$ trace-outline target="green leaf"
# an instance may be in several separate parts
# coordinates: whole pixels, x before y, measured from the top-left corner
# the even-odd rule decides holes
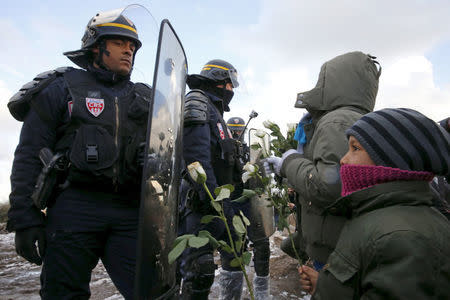
[[[251,147],[251,149],[256,150],[260,149],[263,147],[259,144],[253,144],[249,147]]]
[[[243,223],[241,218],[239,216],[235,215],[234,217],[233,215],[233,225],[237,233],[244,234],[246,233],[246,229]]]
[[[210,232],[206,230],[201,230],[200,232],[199,230],[198,237],[200,237],[207,238],[212,237]]]
[[[235,248],[237,252],[240,252],[240,250],[242,246],[242,240],[239,239],[235,241]]]
[[[231,184],[225,184],[227,185],[223,185],[218,187],[214,190],[215,195],[218,196],[221,192],[222,189],[226,189],[230,191],[230,193],[234,191],[234,186]],[[216,200],[217,202],[217,199]]]
[[[264,189],[260,188],[255,188],[254,191],[259,195],[263,194],[264,193]]]
[[[209,240],[209,242],[214,249],[218,248],[219,247],[219,243],[218,242],[209,232],[205,230],[200,230],[198,234],[198,237],[208,238]]]
[[[210,215],[206,215],[202,217],[201,222],[202,224],[206,224],[211,222],[214,218],[218,217],[219,216]]]
[[[212,205],[216,211],[220,213],[221,211],[222,213],[222,207],[220,203],[218,202],[212,201],[214,202],[211,202]]]
[[[278,221],[278,225],[277,225],[279,229],[283,230],[283,229],[288,227],[288,223],[287,220],[281,217],[280,217]]]
[[[187,239],[183,239],[169,252],[168,256],[168,260],[169,264],[171,264],[182,254],[185,249],[187,245]]]
[[[248,219],[241,210],[239,211],[243,221],[245,225],[245,226],[249,226],[250,225],[250,221]]]
[[[231,266],[234,267],[239,267],[240,265],[240,260],[238,258],[234,258],[230,263]]]
[[[175,246],[183,240],[186,240],[190,238],[191,237],[196,236],[192,234],[184,234],[186,235],[179,236],[175,239],[174,243],[174,247]]]
[[[231,247],[224,241],[223,240],[219,240],[218,243],[219,244],[221,249],[231,254],[233,252]]]
[[[247,199],[251,198],[256,195],[256,192],[254,190],[244,189],[242,193],[241,197],[238,198],[234,200],[231,201],[233,202],[242,203],[246,201]]]
[[[196,236],[189,238],[189,246],[195,248],[199,248],[206,245],[209,241],[209,238],[203,237],[199,237]]]
[[[243,253],[242,258],[243,262],[245,265],[249,265],[252,257],[252,254],[249,252],[247,251]]]

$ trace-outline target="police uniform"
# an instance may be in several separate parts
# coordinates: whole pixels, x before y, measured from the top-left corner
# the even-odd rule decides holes
[[[213,192],[216,187],[226,184],[233,184],[240,175],[235,166],[235,156],[236,148],[235,143],[222,117],[222,100],[214,95],[198,90],[193,90],[186,97],[185,119],[183,137],[183,152],[185,164],[188,165],[193,162],[198,161],[202,164],[207,176],[206,184],[209,190]],[[196,234],[201,230],[207,230],[218,240],[229,241],[222,221],[216,219],[209,224],[200,224],[201,217],[206,214],[214,214],[214,210],[206,193],[200,185],[191,181],[186,176],[182,184],[181,199],[180,234]],[[215,268],[211,247],[207,245],[199,249],[189,248],[183,254],[180,264],[184,287],[191,284],[191,290],[184,293],[192,293],[193,298],[201,294],[207,296],[209,289],[213,282]],[[231,224],[234,212],[229,199],[223,201],[225,215]],[[231,254],[223,252],[221,255],[223,268],[233,269],[229,264],[232,258]],[[192,117],[198,113],[204,113],[204,119]]]
[[[19,232],[34,227],[45,226],[47,246],[43,258],[40,295],[43,299],[90,298],[89,284],[92,270],[101,259],[114,284],[126,299],[131,299],[133,294],[137,239],[139,194],[142,169],[138,162],[139,145],[145,141],[151,88],[144,85],[131,83],[128,76],[121,76],[105,69],[93,67],[91,63],[86,70],[71,68],[60,69],[36,77],[32,84],[25,85],[19,93],[11,99],[9,107],[12,115],[23,122],[19,143],[15,153],[11,178],[12,189],[10,197],[11,205],[7,227],[9,231]],[[63,153],[67,161],[66,170],[59,182],[64,184],[58,187],[47,205],[46,218],[33,203],[30,198],[42,167],[37,154],[44,148],[49,148],[55,153]]]

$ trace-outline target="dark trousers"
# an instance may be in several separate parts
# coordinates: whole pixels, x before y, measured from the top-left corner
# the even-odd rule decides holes
[[[47,229],[47,246],[41,276],[41,289],[40,293],[43,299],[88,299],[90,295],[89,283],[93,269],[100,258],[113,282],[125,299],[132,299],[133,293],[137,245],[138,209],[135,205],[131,205],[134,199],[128,199],[129,196],[70,188],[60,194],[52,207],[48,209]]]

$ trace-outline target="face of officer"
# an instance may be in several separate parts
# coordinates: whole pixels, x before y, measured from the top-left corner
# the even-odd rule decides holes
[[[226,90],[231,91],[233,91],[233,87],[232,83],[228,82],[227,82],[225,86],[226,89]],[[218,88],[223,88],[224,86],[222,85],[217,85]]]
[[[232,136],[234,139],[238,139],[240,137],[241,133],[241,131],[234,130],[230,130],[232,134]]]
[[[105,45],[106,51],[104,51],[102,59],[104,65],[111,71],[118,74],[125,76],[129,74],[132,68],[133,57],[136,47],[134,42],[130,40],[123,38],[113,38],[111,39],[105,39]],[[99,51],[98,45],[92,50],[94,55],[98,55]],[[94,61],[94,66],[99,67]]]

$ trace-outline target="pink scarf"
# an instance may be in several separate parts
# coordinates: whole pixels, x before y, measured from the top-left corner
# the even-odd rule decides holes
[[[340,173],[342,184],[341,196],[346,196],[356,191],[370,187],[377,184],[394,181],[430,181],[434,178],[434,173],[423,171],[412,171],[395,168],[381,166],[357,165],[343,165],[340,169]]]

